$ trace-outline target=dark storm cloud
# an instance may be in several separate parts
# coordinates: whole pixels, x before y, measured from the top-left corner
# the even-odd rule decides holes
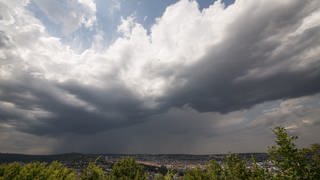
[[[66,151],[71,152],[80,149],[86,152],[92,152],[101,153],[105,152],[118,153],[182,153],[208,154],[215,153],[240,152],[265,152],[268,146],[272,145],[274,137],[272,133],[273,128],[280,125],[284,127],[297,126],[297,129],[290,129],[288,133],[297,135],[301,138],[299,145],[307,146],[311,143],[319,142],[316,137],[319,137],[318,128],[319,119],[317,117],[320,111],[319,106],[311,108],[303,107],[291,107],[281,105],[274,112],[254,117],[249,120],[243,119],[245,112],[239,111],[223,115],[216,113],[200,113],[187,107],[176,109],[170,109],[169,111],[151,117],[144,123],[137,124],[133,126],[112,130],[91,135],[65,135],[60,145],[55,147],[55,152],[62,152]],[[308,100],[317,99],[319,102],[319,95]],[[306,117],[311,122],[302,122]],[[254,107],[249,111],[256,111],[258,107]],[[300,113],[309,114],[301,118]],[[301,103],[299,98],[294,100]],[[289,111],[283,112],[284,109]]]
[[[47,81],[28,76],[26,73],[24,77],[20,77],[18,82],[16,81],[7,82],[3,81],[0,83],[1,89],[0,100],[15,104],[9,110],[1,109],[1,121],[15,121],[20,123],[17,128],[23,131],[34,134],[53,134],[70,132],[77,133],[94,133],[141,122],[142,118],[154,112],[143,107],[142,101],[137,99],[134,95],[123,86],[113,85],[106,90],[82,85],[74,82],[59,83]],[[25,111],[31,111],[36,108],[51,112],[49,116],[30,120],[23,112],[17,114],[13,109],[21,109]],[[72,96],[91,105],[91,109],[86,107],[68,103],[73,100],[68,98]],[[65,97],[65,94],[70,95]]]
[[[186,104],[201,112],[216,111],[224,113],[247,108],[266,101],[296,97],[313,94],[320,91],[320,60],[319,56],[315,56],[308,60],[307,53],[319,47],[320,41],[320,25],[305,29],[300,35],[292,35],[286,42],[282,38],[298,29],[301,25],[304,17],[319,9],[319,2],[315,1],[302,2],[300,1],[293,5],[274,8],[267,7],[264,12],[256,12],[248,11],[241,16],[235,19],[235,23],[230,26],[227,32],[228,36],[219,44],[209,49],[207,54],[197,63],[189,68],[184,69],[178,76],[177,81],[186,79],[187,83],[183,86],[178,88],[172,87],[165,98],[161,98],[163,102],[170,106],[180,107]]]

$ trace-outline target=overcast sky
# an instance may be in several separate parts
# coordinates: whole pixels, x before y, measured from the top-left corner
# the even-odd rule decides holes
[[[298,144],[303,147],[320,141],[320,0],[227,0],[223,1],[167,0],[158,1],[140,0],[131,1],[115,0],[0,0],[0,152],[40,154],[72,152],[93,153],[184,153],[203,154],[237,152],[262,152],[273,143],[272,129],[277,126],[286,127],[290,134],[299,136]]]

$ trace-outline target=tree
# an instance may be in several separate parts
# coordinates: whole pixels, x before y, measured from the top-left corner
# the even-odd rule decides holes
[[[258,166],[257,162],[256,161],[252,155],[251,159],[252,163],[252,167],[249,169],[250,173],[250,175],[248,179],[253,180],[259,180],[272,179],[272,175],[270,171],[266,168],[265,168]]]
[[[214,160],[211,160],[208,165],[207,168],[207,172],[210,179],[220,179],[224,173],[222,168],[219,163]]]
[[[223,165],[223,177],[227,179],[248,179],[250,175],[250,174],[246,166],[246,164],[245,160],[239,159],[241,158],[237,155],[233,154],[228,154],[224,160]]]
[[[221,165],[215,161],[211,161],[205,169],[196,168],[188,170],[184,176],[184,179],[231,179],[235,180],[246,179],[254,180],[275,179],[320,179],[320,144],[315,144],[310,147],[301,150],[297,148],[293,141],[298,138],[295,136],[289,136],[286,130],[282,127],[278,127],[273,130],[276,136],[276,145],[268,149],[269,157],[276,169],[274,172],[268,170],[268,168],[258,166],[254,158],[249,163],[245,160],[242,160],[238,155],[230,154],[225,158]]]
[[[310,148],[305,151],[304,151],[307,157],[311,157],[309,161],[308,167],[311,179],[320,179],[320,144],[312,144]]]
[[[268,150],[269,154],[271,160],[278,169],[279,170],[277,176],[287,178],[291,178],[306,179],[303,177],[307,177],[308,171],[306,168],[307,163],[306,159],[307,159],[301,151],[300,152],[294,143],[294,140],[298,139],[297,138],[297,136],[289,136],[286,131],[284,127],[278,127],[273,130],[276,136],[276,146],[273,146]]]
[[[21,168],[20,164],[16,163],[12,163],[8,164],[2,164],[0,167],[0,177],[3,177],[3,179],[17,179],[15,178],[19,175]]]
[[[81,179],[84,180],[105,180],[107,179],[107,175],[106,177],[105,173],[102,168],[96,165],[96,162],[89,162],[88,166],[82,171],[81,175]]]
[[[138,180],[142,180],[147,179],[147,177],[142,166],[136,163],[136,161],[132,158],[124,158],[115,163],[112,167],[111,173],[110,174],[110,178],[113,179],[127,179],[134,180],[132,179]]]
[[[46,169],[46,176],[48,180],[62,179],[67,180],[74,180],[76,179],[76,175],[75,171],[71,169],[64,166],[64,165],[57,161],[53,161]]]
[[[184,179],[187,180],[208,180],[211,178],[207,175],[209,174],[204,170],[199,168],[193,168],[187,171],[186,172],[184,176]]]
[[[177,172],[175,170],[171,169],[170,168],[167,172],[167,173],[164,177],[165,180],[173,180],[175,175]]]
[[[23,180],[43,179],[45,179],[47,178],[46,167],[45,163],[36,162],[32,162],[32,163],[25,164],[20,170],[19,174],[16,179]]]

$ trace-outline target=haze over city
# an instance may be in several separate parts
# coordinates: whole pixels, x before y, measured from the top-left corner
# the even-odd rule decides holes
[[[320,0],[221,0],[217,1],[209,0],[163,0],[159,1],[139,0],[128,1],[120,0],[0,0],[0,153],[51,154],[71,152],[90,153],[191,154],[207,154],[237,152],[264,152],[274,141],[273,128],[279,126],[285,127],[291,135],[299,136],[297,143],[301,148],[320,141]]]

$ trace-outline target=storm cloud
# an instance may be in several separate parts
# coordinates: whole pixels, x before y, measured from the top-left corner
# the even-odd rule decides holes
[[[5,141],[10,137],[14,139],[30,138],[30,147],[27,153],[45,153],[73,151],[89,152],[158,153],[204,153],[228,151],[261,151],[270,140],[272,127],[282,125],[303,136],[303,131],[308,129],[309,133],[302,138],[311,143],[320,136],[317,130],[320,126],[316,116],[320,111],[319,95],[320,87],[320,2],[316,0],[301,1],[297,0],[274,1],[238,0],[228,6],[217,0],[207,8],[200,10],[196,1],[183,0],[169,6],[148,30],[134,16],[122,17],[117,27],[118,37],[108,46],[101,48],[103,39],[98,28],[100,22],[96,20],[96,10],[94,1],[85,3],[73,1],[64,6],[55,3],[57,13],[53,13],[49,1],[21,1],[0,2],[0,129],[1,141]],[[52,23],[60,24],[65,35],[72,34],[82,27],[97,34],[90,48],[79,52],[58,38],[50,34],[43,23],[30,9],[30,4],[37,7]],[[0,150],[20,152],[28,146],[5,142],[0,145]],[[246,149],[245,143],[257,142],[257,147]],[[40,144],[47,139],[49,144]],[[72,10],[79,16],[72,16]],[[258,138],[267,139],[263,143]],[[80,17],[82,10],[87,11]]]

